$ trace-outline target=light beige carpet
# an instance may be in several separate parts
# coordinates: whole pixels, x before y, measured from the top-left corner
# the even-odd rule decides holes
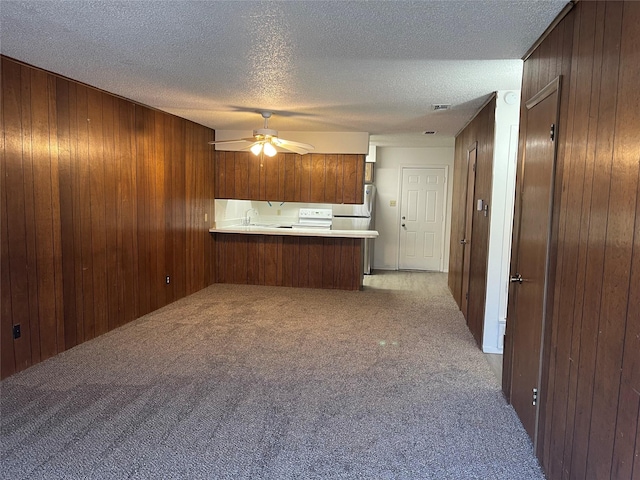
[[[445,274],[389,272],[368,276],[364,291],[352,292],[253,286],[215,285],[7,379],[1,384],[2,478],[267,479],[543,479],[531,445],[512,408],[505,403],[498,382],[475,344],[446,286]]]

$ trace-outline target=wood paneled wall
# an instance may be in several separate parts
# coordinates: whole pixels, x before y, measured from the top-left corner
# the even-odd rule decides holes
[[[214,178],[212,149],[206,142],[213,139],[213,131],[180,118],[144,107],[76,82],[2,57],[2,81],[1,244],[2,248],[1,373],[3,378],[212,284],[214,246],[204,217],[213,218]],[[11,329],[19,323],[22,336],[14,341]]]
[[[465,210],[468,168],[468,152],[477,143],[477,160],[473,206],[480,198],[491,207],[493,164],[493,145],[494,141],[496,100],[495,95],[481,110],[456,138],[454,160],[453,198],[448,285],[459,307],[462,301],[463,246],[459,241],[465,237]],[[482,347],[483,335],[489,241],[490,207],[488,216],[474,209],[473,214],[473,233],[470,245],[471,255],[469,290],[469,306],[466,321],[478,345]]]
[[[217,282],[226,283],[317,288],[358,290],[362,282],[362,239],[352,238],[334,238],[290,236],[225,234],[218,233],[216,242],[217,256]]]
[[[526,100],[559,75],[563,75],[558,138],[557,181],[554,202],[552,253],[553,280],[549,287],[551,297],[545,334],[538,446],[538,454],[549,479],[599,479],[634,480],[640,478],[640,90],[640,3],[632,1],[580,1],[524,63],[522,99]],[[507,335],[505,348],[509,348],[510,340]],[[521,144],[526,132],[521,130]]]
[[[258,157],[248,152],[231,152],[217,151],[216,156],[216,198],[314,203],[361,204],[364,200],[364,180],[365,156],[353,154],[308,154],[303,156],[289,153],[280,153],[273,157],[263,156]]]

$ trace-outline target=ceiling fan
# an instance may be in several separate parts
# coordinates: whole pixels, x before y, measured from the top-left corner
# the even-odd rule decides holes
[[[262,152],[269,157],[274,157],[277,153],[276,147],[302,155],[309,153],[310,151],[315,149],[312,145],[305,143],[282,139],[278,137],[278,131],[268,128],[268,119],[272,116],[272,112],[262,110],[261,115],[264,119],[264,127],[253,131],[253,137],[231,140],[212,141],[207,143],[214,145],[220,145],[236,143],[251,143],[243,149],[249,149],[256,156]]]

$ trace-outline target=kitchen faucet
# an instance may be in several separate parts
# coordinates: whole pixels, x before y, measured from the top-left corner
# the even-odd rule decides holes
[[[247,226],[251,224],[251,217],[250,213],[252,212],[255,213],[255,217],[259,216],[259,212],[254,208],[249,208],[245,213],[243,221],[243,224]]]

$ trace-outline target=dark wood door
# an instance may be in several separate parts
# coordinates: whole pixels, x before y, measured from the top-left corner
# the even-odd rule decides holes
[[[534,397],[539,397],[542,344],[545,316],[551,230],[551,220],[555,163],[555,144],[559,91],[559,78],[526,102],[526,132],[522,166],[518,180],[517,190],[520,194],[519,229],[512,246],[512,254],[516,256],[516,271],[512,272],[510,293],[512,300],[509,305],[508,318],[508,328],[512,328],[513,348],[511,376],[511,401],[525,428],[535,443],[539,402]]]
[[[463,246],[463,259],[461,297],[461,309],[468,325],[469,321],[468,315],[469,297],[470,273],[471,259],[471,246],[473,226],[475,187],[477,156],[477,142],[475,142],[468,152],[467,171],[467,180],[465,210],[465,236],[460,241]]]

